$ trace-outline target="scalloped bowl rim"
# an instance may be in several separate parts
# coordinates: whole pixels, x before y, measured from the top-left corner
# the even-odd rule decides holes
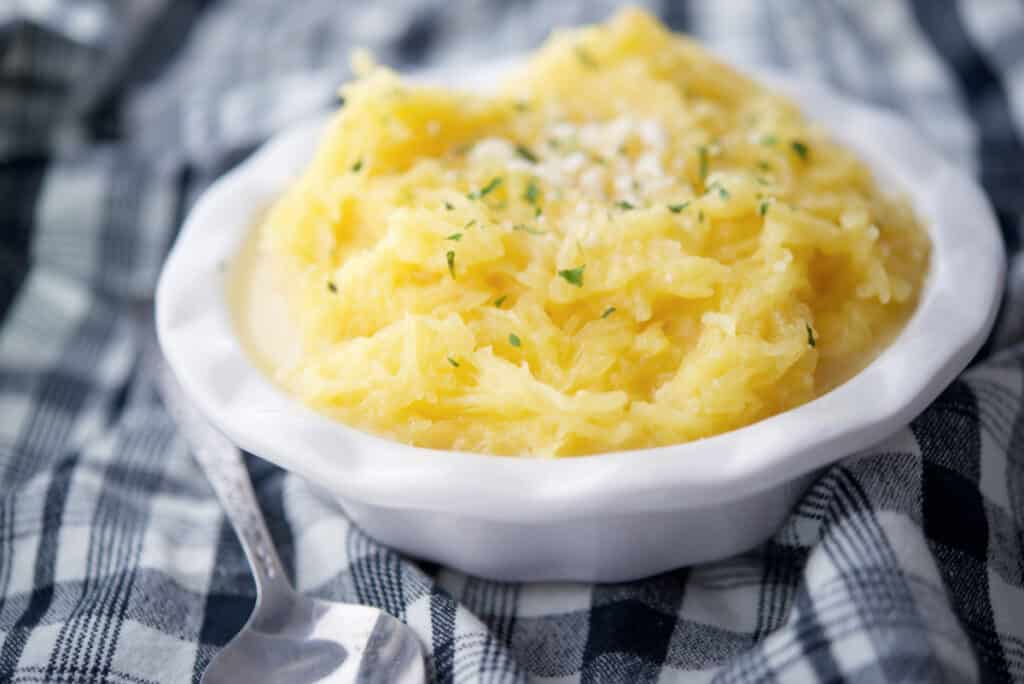
[[[740,429],[689,443],[560,459],[508,457],[419,448],[374,436],[316,413],[271,384],[248,359],[237,341],[225,298],[222,264],[233,256],[258,215],[307,162],[330,115],[298,123],[272,138],[248,159],[209,187],[192,209],[162,271],[156,294],[157,335],[170,367],[202,412],[240,447],[303,476],[342,497],[384,507],[443,512],[480,519],[526,523],[688,508],[740,499],[818,469],[875,444],[907,425],[967,366],[993,324],[1002,288],[1005,260],[998,227],[986,197],[974,181],[936,154],[904,119],[833,93],[821,84],[762,68],[747,68],[758,80],[787,94],[840,141],[854,148],[880,179],[889,179],[910,197],[933,242],[930,270],[918,307],[897,339],[865,369],[832,391],[808,403]],[[455,72],[442,69],[417,75],[417,80],[483,88],[518,58]],[[965,216],[973,228],[963,230]]]

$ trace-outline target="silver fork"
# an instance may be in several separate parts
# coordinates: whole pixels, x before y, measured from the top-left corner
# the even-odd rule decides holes
[[[361,684],[422,684],[425,678],[422,649],[412,629],[390,615],[373,607],[316,600],[295,592],[284,571],[261,514],[240,451],[199,413],[187,397],[161,357],[156,368],[157,383],[164,403],[184,435],[223,506],[253,570],[258,596],[251,616],[241,632],[213,659],[203,674],[202,684],[283,682],[297,684],[357,682]]]

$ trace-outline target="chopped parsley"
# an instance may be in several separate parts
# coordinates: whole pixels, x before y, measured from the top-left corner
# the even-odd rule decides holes
[[[625,211],[631,210],[636,207],[628,201],[623,200],[617,202],[616,205],[619,208]]]
[[[791,142],[792,150],[805,161],[808,159],[810,150],[808,146],[804,142],[797,140]]]
[[[708,174],[709,161],[708,156],[708,151],[706,146],[701,146],[698,148],[699,164],[699,174],[702,181],[706,179]]]
[[[704,220],[704,214],[703,210],[699,210],[698,215],[698,221],[702,223]]]
[[[446,201],[444,203],[446,210],[450,211],[454,210],[454,207],[450,202]]]
[[[507,295],[502,295],[502,296],[498,298],[494,301],[494,305],[495,307],[500,309],[502,305],[506,300],[507,299]]]
[[[453,367],[457,368],[460,366],[459,362],[454,359],[450,356],[446,358],[448,361]]]
[[[446,258],[448,269],[453,279],[455,278],[455,252],[450,250],[446,252]]]
[[[723,200],[727,200],[731,195],[722,185],[717,182],[715,182],[708,188],[708,192],[711,192],[712,190],[716,190],[719,197]]]
[[[534,153],[530,149],[525,146],[520,144],[516,146],[516,152],[520,157],[526,161],[534,164],[538,162],[538,159]]]
[[[338,291],[337,285],[332,281],[327,281],[326,285],[328,290],[332,293],[336,294]]]
[[[524,195],[524,199],[531,204],[535,205],[539,199],[539,195],[540,193],[539,188],[535,180],[531,179],[528,183]]]
[[[581,64],[590,69],[595,69],[599,66],[592,56],[583,46],[577,45],[575,48],[576,55]]]
[[[476,220],[475,219],[471,219],[465,224],[464,229],[466,229],[470,228],[476,224]]]
[[[585,267],[585,265],[581,265],[578,268],[559,270],[557,274],[569,283],[578,287],[582,287]]]
[[[601,318],[604,319],[616,311],[616,307],[612,306],[610,306],[602,313]]]
[[[510,333],[508,339],[510,344],[515,347],[521,347],[521,341],[519,337],[514,333]]]
[[[764,160],[759,160],[757,163],[757,167],[764,171],[771,171],[772,167],[770,163]]]
[[[446,240],[453,241],[460,241],[463,235],[463,234],[458,232],[452,234],[445,238]]]
[[[768,134],[764,136],[760,139],[760,144],[766,146],[772,146],[776,144],[778,140],[775,135]]]
[[[535,218],[539,218],[542,215],[543,211],[539,206],[535,208],[534,214]]]
[[[765,216],[768,210],[769,204],[768,200],[764,200],[760,202],[758,210],[761,217]]]
[[[525,232],[532,235],[542,235],[547,232],[542,230],[537,229],[525,224],[517,224],[513,226],[513,231]]]
[[[502,177],[494,177],[484,186],[479,190],[468,193],[467,196],[470,200],[481,199],[496,189],[502,182]]]
[[[805,323],[806,330],[807,334],[808,345],[812,348],[816,348],[816,339],[813,330],[809,324]]]
[[[686,209],[689,205],[691,201],[687,201],[682,203],[676,204],[671,204],[667,206],[668,210],[674,213],[679,213]]]
[[[363,161],[361,157],[351,166],[351,170],[354,174],[360,172],[363,166]]]

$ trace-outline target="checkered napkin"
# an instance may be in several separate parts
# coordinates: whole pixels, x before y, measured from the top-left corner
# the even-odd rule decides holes
[[[209,488],[138,364],[141,337],[132,320],[149,305],[161,258],[196,193],[281,126],[330,105],[354,44],[365,45],[396,66],[468,62],[536,46],[551,27],[603,19],[615,2],[407,0],[370,3],[164,0],[8,0],[0,4],[0,682],[194,682],[212,657],[244,624],[255,590],[242,553]],[[652,6],[675,28],[689,31],[735,59],[774,63],[904,114],[949,158],[979,177],[997,210],[1011,258],[1009,290],[997,330],[977,362],[910,426],[865,456],[846,460],[824,473],[773,540],[743,556],[624,584],[500,584],[408,560],[367,538],[299,479],[254,458],[248,461],[274,538],[298,587],[309,594],[379,606],[411,624],[429,652],[432,676],[438,682],[911,681],[1024,681],[1024,263],[1020,256],[1024,193],[1024,4],[1019,1],[769,0],[760,3],[693,0]]]

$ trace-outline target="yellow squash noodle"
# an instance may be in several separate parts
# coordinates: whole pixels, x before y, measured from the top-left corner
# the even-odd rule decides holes
[[[928,266],[929,242],[906,201],[881,191],[867,166],[805,119],[796,106],[719,62],[690,40],[672,34],[644,12],[627,9],[603,25],[557,33],[519,70],[487,94],[408,85],[386,69],[357,58],[360,77],[343,89],[344,101],[304,174],[277,200],[260,229],[259,250],[275,265],[301,347],[299,357],[274,369],[276,381],[303,402],[349,425],[414,445],[503,455],[568,456],[681,443],[745,426],[815,398],[858,372],[894,337],[913,310]]]

